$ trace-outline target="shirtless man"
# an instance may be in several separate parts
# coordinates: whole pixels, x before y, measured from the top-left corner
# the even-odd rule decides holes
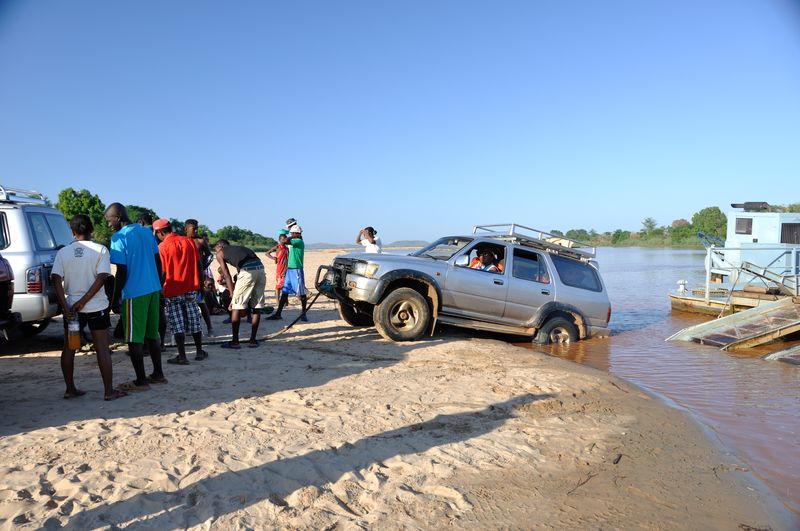
[[[201,281],[201,286],[207,276],[206,270],[211,254],[207,239],[199,234],[198,228],[199,224],[197,220],[189,218],[185,221],[184,226],[185,236],[191,239],[195,244],[199,257],[198,265]],[[201,293],[197,300],[201,313],[202,317],[206,325],[209,337],[214,336],[214,332],[210,317],[210,313]]]

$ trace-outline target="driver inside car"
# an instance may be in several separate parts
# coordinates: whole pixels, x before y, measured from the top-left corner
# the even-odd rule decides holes
[[[478,254],[472,261],[469,266],[469,268],[479,270],[496,273],[501,273],[501,269],[499,268],[497,259],[493,251],[487,247],[482,249],[478,250]]]

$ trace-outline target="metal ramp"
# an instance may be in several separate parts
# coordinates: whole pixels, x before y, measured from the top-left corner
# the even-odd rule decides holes
[[[741,270],[774,283],[778,288],[782,294],[796,296],[798,295],[797,275],[791,274],[781,274],[771,271],[767,268],[748,262],[743,262],[740,267]]]
[[[733,350],[752,347],[766,343],[800,330],[800,298],[792,297],[764,304],[755,308],[737,313],[712,321],[689,327],[669,337],[666,341],[693,341],[701,344],[717,346],[724,350]]]

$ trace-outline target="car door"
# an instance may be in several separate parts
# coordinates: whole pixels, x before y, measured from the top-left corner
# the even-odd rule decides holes
[[[555,300],[555,291],[552,277],[545,258],[541,253],[526,249],[514,248],[510,260],[508,282],[508,290],[504,315],[505,320],[510,324],[523,325],[529,321],[540,307],[549,302]]]
[[[451,259],[443,287],[443,312],[463,317],[496,322],[502,322],[506,299],[508,275],[504,271],[492,272],[470,268],[469,263],[477,251],[477,247],[484,247],[489,246],[497,250],[499,255],[498,263],[502,263],[506,250],[505,245],[479,243],[466,249]]]

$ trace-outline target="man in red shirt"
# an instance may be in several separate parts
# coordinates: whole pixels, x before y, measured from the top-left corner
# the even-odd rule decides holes
[[[185,365],[189,363],[185,351],[185,333],[192,334],[197,353],[195,359],[199,361],[205,359],[208,355],[202,348],[201,313],[196,301],[200,285],[200,275],[198,267],[199,254],[194,243],[190,238],[173,233],[169,221],[162,218],[153,223],[154,234],[159,241],[159,253],[162,263],[162,289],[165,300],[167,321],[173,333],[179,354],[175,358],[167,359],[168,363]]]

